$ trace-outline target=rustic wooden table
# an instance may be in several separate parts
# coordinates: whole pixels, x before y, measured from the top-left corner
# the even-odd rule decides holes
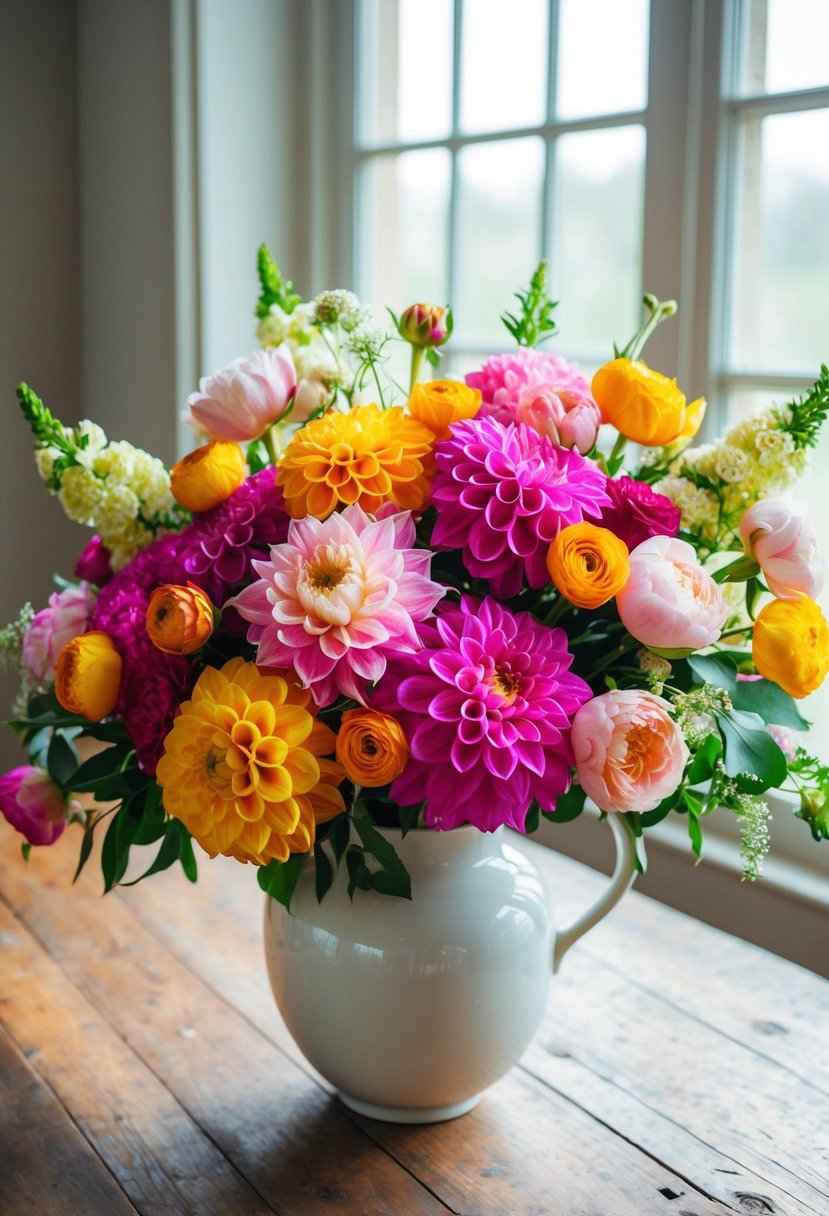
[[[11,1216],[155,1214],[413,1216],[446,1213],[540,1216],[696,1216],[726,1213],[829,1214],[829,982],[635,894],[569,955],[554,988],[546,1023],[520,1065],[488,1093],[474,1112],[451,1123],[414,1127],[384,1125],[347,1113],[298,1053],[277,1016],[261,956],[261,899],[252,870],[232,862],[205,863],[196,889],[174,871],[101,899],[97,874],[69,886],[77,839],[73,833],[23,865],[15,835],[0,832],[0,1067],[2,1071],[0,1213]],[[562,914],[583,906],[602,880],[582,867],[529,845],[556,887]]]

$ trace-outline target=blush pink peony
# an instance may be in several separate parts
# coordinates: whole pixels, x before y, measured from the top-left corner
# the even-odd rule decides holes
[[[385,513],[377,520],[355,504],[321,522],[312,517],[291,521],[286,542],[271,547],[269,560],[252,562],[259,579],[228,601],[250,625],[247,639],[258,646],[258,667],[293,667],[305,687],[311,689],[317,705],[329,706],[341,693],[364,704],[368,685],[377,682],[386,670],[387,656],[422,648],[414,625],[429,616],[446,589],[429,579],[431,552],[415,548],[415,526],[410,512]]]
[[[740,522],[739,531],[747,555],[759,564],[769,588],[776,597],[783,598],[795,598],[803,595],[816,598],[822,589],[826,571],[825,564],[819,557],[816,531],[805,505],[779,497],[765,499],[751,506],[744,514]]]
[[[214,439],[247,442],[259,438],[286,413],[294,398],[297,386],[297,376],[293,360],[286,345],[269,347],[234,361],[223,371],[200,380],[199,391],[190,395],[183,417],[185,421],[199,433]]]
[[[515,421],[517,407],[522,396],[533,387],[541,386],[572,391],[584,397],[590,397],[590,386],[581,374],[578,366],[555,354],[527,348],[520,348],[513,353],[489,357],[479,371],[465,375],[466,383],[482,392],[481,417],[493,417],[504,424]]]
[[[601,414],[598,406],[591,396],[576,390],[541,384],[530,388],[520,397],[516,409],[515,420],[531,427],[538,432],[550,438],[554,444],[569,449],[574,448],[582,454],[587,454],[595,446],[601,422]]]
[[[655,808],[679,786],[690,753],[670,714],[671,705],[662,698],[639,690],[613,690],[594,698],[580,708],[573,721],[571,739],[579,783],[584,791],[601,810],[608,812],[646,812]]]
[[[13,828],[22,834],[31,845],[41,846],[53,844],[63,832],[70,814],[79,804],[68,805],[59,787],[44,770],[30,765],[15,768],[0,777],[0,811]]]
[[[29,627],[23,640],[22,659],[27,672],[36,684],[42,685],[53,680],[56,660],[64,646],[75,637],[87,631],[95,599],[87,583],[83,582],[50,595],[47,607],[36,614]]]
[[[666,536],[654,536],[638,545],[630,555],[628,581],[615,598],[620,618],[630,634],[649,648],[670,658],[681,657],[717,641],[727,613],[727,606],[718,584],[702,567],[692,546],[686,542]]]

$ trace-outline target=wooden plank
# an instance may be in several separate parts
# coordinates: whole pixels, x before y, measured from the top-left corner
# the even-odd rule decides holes
[[[82,1213],[86,1216],[135,1216],[136,1211],[98,1158],[74,1126],[56,1098],[36,1075],[4,1030],[0,1027],[0,1132],[3,1148],[0,1176],[0,1211],[8,1216],[69,1216],[73,1213]]]
[[[98,898],[89,882],[80,881],[73,890],[60,872],[62,859],[57,851],[37,858],[37,867],[25,866],[6,849],[0,859],[0,888],[18,916],[87,999],[152,1070],[254,1188],[282,1216],[399,1216],[435,1216],[447,1208],[357,1127],[338,1104],[248,1022],[217,997],[133,918],[123,901]],[[95,1068],[94,1056],[87,1056],[86,1067]],[[198,891],[190,889],[186,896],[199,899]],[[225,929],[232,944],[234,926]]]
[[[738,1042],[790,1069],[793,1073],[829,1094],[829,1056],[825,1044],[825,1028],[829,1022],[829,982],[819,975],[634,892],[575,949],[613,967],[655,995]],[[522,845],[543,872],[561,907],[560,914],[564,922],[596,894],[605,880],[589,868],[526,840]],[[699,872],[700,899],[705,900],[705,872]],[[636,946],[647,942],[647,950]]]
[[[41,1075],[137,1208],[147,1216],[174,1216],[182,1211],[197,1212],[205,1216],[264,1216],[274,1210],[263,1202],[191,1119],[166,1088],[80,994],[5,905],[0,902],[0,967],[3,976],[0,1020],[15,1043]]]
[[[716,1107],[719,1056],[732,1057],[732,1046],[714,1031],[702,1035],[703,1076],[713,1088],[710,1093],[695,1091],[696,1131],[687,1130],[687,1111],[674,1112],[676,1078],[688,1073],[687,1063],[673,1052],[663,1067],[660,1055],[653,1058],[651,1088],[626,1092],[616,1083],[614,1063],[604,1060],[606,1029],[600,1010],[612,1008],[614,1053],[632,1039],[647,1046],[651,1038],[641,1030],[656,1016],[651,1007],[656,1001],[660,1018],[682,1042],[685,1032],[700,1035],[700,1026],[628,984],[629,1012],[609,999],[620,978],[589,960],[583,951],[576,950],[559,976],[542,1038],[525,1060],[528,1070],[623,1135],[630,1135],[630,1127],[643,1128],[641,1146],[654,1157],[700,1185],[705,1192],[742,1211],[757,1195],[793,1216],[823,1211],[822,1185],[812,1178],[792,1179],[786,1169],[768,1169],[766,1122],[788,1121],[794,1108],[794,1124],[808,1136],[812,1127],[810,1110],[800,1100],[800,1088],[769,1062],[758,1076],[754,1053],[737,1047],[742,1070],[729,1092],[735,1095],[735,1113],[725,1130],[727,1147],[719,1137],[712,1143],[711,1113]],[[245,1009],[267,1035],[275,1028],[267,982],[257,963],[261,946],[258,920],[237,937],[232,966],[226,970],[222,925],[251,922],[246,876],[235,863],[218,860],[203,870],[201,880],[209,896],[206,911],[200,905],[182,911],[184,934],[178,919],[172,932],[167,914],[174,877],[120,896],[136,905],[136,914],[232,1003],[241,976],[246,976]],[[746,1113],[758,1106],[754,1083],[765,1093],[764,1077],[768,1076],[784,1090],[752,1120]],[[787,1139],[790,1160],[798,1160],[798,1135]],[[664,909],[643,899],[657,921]],[[578,891],[578,907],[588,902],[584,891]],[[717,995],[720,1003],[729,998],[726,987]],[[568,1014],[577,1034],[562,1024]],[[819,1110],[825,1110],[822,1096],[818,1094]],[[799,1188],[799,1198],[790,1197]]]

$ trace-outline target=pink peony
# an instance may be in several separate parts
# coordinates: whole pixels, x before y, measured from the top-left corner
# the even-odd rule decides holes
[[[41,685],[54,680],[55,664],[63,647],[75,637],[87,631],[95,597],[86,582],[51,594],[47,607],[36,614],[29,627],[23,640],[22,651],[22,660],[26,670],[36,684]]]
[[[568,671],[572,661],[564,630],[545,627],[528,612],[514,614],[494,600],[464,597],[459,605],[446,602],[438,606],[436,619],[418,626],[422,650],[390,659],[386,673],[371,695],[371,705],[390,713],[401,723],[412,753],[404,772],[391,784],[390,795],[400,806],[426,802],[426,821],[432,827],[444,831],[468,822],[487,832],[505,824],[524,831],[526,814],[535,799],[543,810],[554,810],[557,796],[568,789],[571,762],[570,723],[577,708],[592,695],[586,683]]]
[[[740,522],[739,531],[747,555],[759,564],[771,593],[780,598],[794,598],[805,595],[815,599],[822,589],[826,572],[825,563],[819,558],[816,530],[805,505],[782,498],[769,498],[756,503],[745,512]]]
[[[247,442],[258,438],[286,412],[296,393],[297,378],[293,360],[285,344],[256,351],[249,356],[237,359],[221,372],[200,380],[199,391],[190,395],[183,417],[197,432],[215,439]]]
[[[506,424],[516,420],[516,411],[520,400],[530,388],[539,387],[569,390],[583,397],[591,398],[590,387],[575,363],[571,363],[557,355],[526,348],[520,348],[512,353],[489,358],[480,370],[466,375],[466,383],[481,390],[483,402],[479,416],[491,416]]]
[[[574,719],[571,736],[579,785],[601,810],[608,812],[645,812],[654,809],[679,786],[689,755],[688,749],[676,724],[670,716],[671,705],[662,698],[639,690],[613,690],[592,699],[580,708]]]
[[[727,613],[727,607],[719,586],[702,567],[692,546],[686,542],[664,536],[655,536],[638,545],[630,555],[628,581],[616,595],[616,605],[623,624],[631,635],[646,646],[670,658],[682,657],[717,641]]]
[[[269,560],[252,563],[260,578],[228,602],[251,624],[247,639],[258,644],[257,665],[264,667],[293,667],[320,707],[330,705],[340,693],[364,704],[366,683],[374,683],[383,675],[389,654],[418,650],[420,643],[414,625],[427,617],[446,590],[429,579],[430,552],[414,548],[415,526],[410,512],[401,512],[374,519],[355,504],[321,522],[313,517],[291,521],[286,543],[271,547]]]
[[[538,385],[528,389],[520,398],[515,413],[515,421],[526,424],[539,433],[548,436],[554,444],[568,449],[573,448],[583,454],[590,452],[596,443],[601,420],[599,407],[589,394],[585,395],[575,390]]]
[[[676,536],[679,529],[681,513],[679,508],[667,497],[654,491],[648,484],[624,476],[607,480],[606,490],[611,500],[611,506],[604,509],[597,523],[616,534],[631,551],[644,541],[655,535]]]
[[[505,599],[520,592],[524,575],[530,587],[543,587],[550,581],[545,561],[550,543],[562,527],[582,521],[585,516],[597,517],[609,501],[605,491],[606,476],[578,453],[558,448],[546,437],[523,425],[504,425],[492,418],[478,418],[453,425],[451,438],[438,442],[434,450],[438,469],[431,495],[439,513],[432,539],[434,546],[463,550],[464,563],[471,575],[489,579],[494,594]]]
[[[0,811],[15,830],[21,833],[31,845],[42,846],[54,844],[66,827],[70,814],[77,804],[68,805],[59,786],[42,769],[27,765],[15,768],[0,777]]]
[[[103,543],[99,535],[94,535],[84,547],[76,563],[74,570],[75,577],[89,582],[99,587],[103,586],[113,575],[110,552]]]

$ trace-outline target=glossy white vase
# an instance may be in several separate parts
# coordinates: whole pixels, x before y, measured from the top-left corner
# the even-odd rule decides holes
[[[272,898],[266,902],[265,948],[272,989],[286,1025],[309,1062],[337,1088],[344,1103],[364,1115],[395,1122],[430,1122],[452,1118],[472,1109],[484,1090],[517,1062],[539,1028],[546,1007],[550,977],[567,948],[611,909],[629,886],[634,875],[633,845],[626,828],[611,818],[617,845],[617,867],[606,893],[573,925],[562,931],[555,926],[545,885],[533,862],[504,839],[503,829],[490,835],[468,826],[449,832],[382,830],[398,851],[411,876],[413,901],[358,890],[350,901],[344,867],[320,905],[315,896],[313,867],[306,868],[294,892],[290,914]]]

